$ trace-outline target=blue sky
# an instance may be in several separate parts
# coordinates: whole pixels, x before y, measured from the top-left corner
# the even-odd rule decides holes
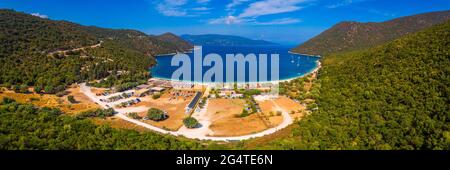
[[[160,34],[166,32],[172,32],[179,35],[184,34],[205,34],[209,33],[239,35],[255,39],[263,39],[284,44],[297,44],[305,41],[337,23],[343,21],[377,22],[399,17],[433,11],[450,10],[450,0],[131,0],[127,1],[123,0],[7,0],[0,0],[0,8],[6,8],[50,18],[56,20],[66,20],[86,25],[92,25],[109,28],[119,28],[136,29],[149,34]]]

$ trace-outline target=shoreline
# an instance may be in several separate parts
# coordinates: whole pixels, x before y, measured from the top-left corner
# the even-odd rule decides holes
[[[321,56],[320,55],[316,55],[306,54],[298,53],[290,51],[288,51],[289,54],[293,54],[306,56],[311,57],[316,57],[321,58]]]
[[[284,82],[289,82],[293,80],[307,76],[316,72],[321,68],[321,64],[320,60],[317,60],[316,63],[316,67],[315,67],[308,72],[302,75],[290,78],[279,80],[273,81],[255,82],[234,82],[230,83],[224,82],[220,83],[214,82],[203,82],[187,81],[183,81],[165,78],[153,76],[151,79],[156,79],[161,80],[174,82],[179,83],[189,83],[198,85],[211,86],[215,86],[219,84],[235,84],[233,83],[242,84],[278,84]]]
[[[194,53],[192,52],[196,49],[194,48],[192,48],[186,51],[178,52],[178,51],[173,53],[159,54],[155,55],[155,57],[162,57],[170,55],[174,55],[182,53],[180,54],[185,54]]]
[[[289,82],[293,80],[307,76],[316,72],[321,68],[321,64],[320,59],[316,61],[316,65],[314,68],[302,75],[275,81],[254,82],[234,82],[230,83],[222,82],[223,83],[205,82],[185,81],[176,80],[172,79],[165,78],[153,76],[151,78],[157,79],[159,80],[170,81],[180,83],[190,83],[198,85],[211,86],[215,86],[218,84],[235,84],[233,83],[242,84],[278,84],[284,82]],[[166,54],[156,55],[156,57],[165,57],[169,55],[175,55],[179,53],[187,54],[188,53],[192,53],[195,48],[191,48],[189,52],[182,52]],[[314,57],[321,58],[321,56],[319,55],[304,54],[298,53],[293,52],[289,50],[288,53],[291,54],[300,55],[310,57]],[[149,68],[149,70],[151,69],[153,68]]]

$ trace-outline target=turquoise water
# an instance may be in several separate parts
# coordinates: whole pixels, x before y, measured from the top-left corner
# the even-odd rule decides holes
[[[259,59],[258,54],[267,54],[268,61],[267,62],[269,66],[268,69],[269,75],[267,80],[272,80],[270,76],[270,66],[271,62],[270,58],[270,54],[279,54],[279,79],[284,80],[293,78],[305,75],[313,70],[317,67],[317,60],[319,60],[319,57],[314,57],[295,54],[292,54],[287,51],[293,47],[287,46],[203,46],[203,57],[210,53],[214,53],[219,54],[222,58],[224,65],[224,69],[226,64],[225,60],[226,54],[242,54],[246,55],[251,53],[256,54],[258,62],[259,64]],[[157,65],[151,68],[150,71],[153,77],[157,78],[168,79],[172,79],[172,73],[180,67],[176,66],[171,66],[171,62],[173,55],[162,55],[157,57],[156,56]],[[193,70],[194,53],[188,53],[189,57],[191,58],[192,70]],[[246,82],[248,82],[248,64],[246,64],[246,70],[245,74],[246,78]],[[211,67],[207,66],[203,66],[203,74]],[[226,76],[225,71],[224,73],[224,79]],[[191,81],[193,81],[193,72]],[[237,76],[235,75],[235,82]],[[215,79],[213,76],[213,82]],[[235,68],[235,72],[237,72]]]

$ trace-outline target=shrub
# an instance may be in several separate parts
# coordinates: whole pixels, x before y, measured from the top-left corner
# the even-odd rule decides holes
[[[43,89],[41,88],[43,87],[37,86],[34,87],[34,92],[37,93],[41,93]]]
[[[63,97],[63,96],[68,94],[68,92],[64,91],[60,91],[56,93],[56,96],[59,97]]]
[[[282,114],[282,112],[280,111],[278,111],[276,112],[277,116],[281,116]]]
[[[83,112],[77,115],[78,118],[96,117],[104,118],[113,116],[115,112],[114,109],[110,108],[108,109],[104,109],[106,110],[99,109],[92,111]]]
[[[154,99],[157,99],[161,97],[161,94],[157,93],[159,94],[155,94],[151,97]]]
[[[184,125],[188,128],[195,128],[199,126],[199,123],[195,118],[191,117],[187,117],[189,118],[185,118],[183,121]]]
[[[24,84],[25,85],[21,85],[20,88],[19,92],[22,93],[29,93],[28,86]]]
[[[11,98],[5,97],[4,99],[3,97],[2,104],[4,105],[12,103],[13,103],[17,102],[15,100]]]
[[[312,110],[318,107],[316,103],[310,103],[312,104],[308,104],[307,107],[308,110]]]
[[[67,97],[67,98],[70,103],[76,103],[77,102],[74,98],[74,96],[70,95],[68,96]]]
[[[139,116],[138,113],[134,112],[133,112],[128,114],[128,115],[130,115],[128,116],[134,119],[137,119],[138,120],[143,118]]]
[[[33,98],[28,99],[33,102],[34,101],[39,101],[41,99],[37,98],[31,97]]]
[[[19,93],[20,93],[20,86],[16,85],[14,85],[11,87],[14,92]]]
[[[165,113],[164,111],[154,108],[152,108],[148,110],[147,117],[152,120],[155,121],[161,121],[167,119],[168,117]]]
[[[245,109],[243,109],[242,113],[238,116],[241,118],[246,117],[250,115],[248,111]]]
[[[51,94],[55,93],[55,90],[53,86],[45,86],[44,91],[46,92],[44,93]]]

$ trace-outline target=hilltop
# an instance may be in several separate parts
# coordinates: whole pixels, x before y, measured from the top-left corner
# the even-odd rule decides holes
[[[401,37],[407,34],[416,32],[437,24],[443,23],[450,19],[450,11],[442,11],[440,12],[434,12],[410,16],[395,19],[383,22],[371,22],[367,23],[353,22],[341,22],[317,36],[291,50],[293,52],[305,54],[320,55],[333,54],[331,53],[359,50],[376,46]]]
[[[193,45],[190,43],[179,37],[172,33],[168,33],[170,32],[153,37],[161,41],[168,42],[174,44],[178,47],[184,51],[188,50],[193,48]]]

